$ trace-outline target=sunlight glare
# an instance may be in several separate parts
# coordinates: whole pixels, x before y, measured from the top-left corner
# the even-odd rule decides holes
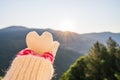
[[[75,31],[76,29],[73,21],[67,20],[62,22],[61,22],[59,26],[58,26],[60,30],[65,31]]]

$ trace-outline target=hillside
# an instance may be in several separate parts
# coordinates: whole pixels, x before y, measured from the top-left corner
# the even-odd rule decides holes
[[[72,32],[65,32],[49,29],[36,29],[28,28],[21,26],[10,26],[12,27],[5,28],[0,30],[0,39],[5,38],[9,39],[16,38],[24,39],[26,34],[30,31],[34,31],[32,30],[39,32],[37,33],[42,34],[42,32],[47,31],[51,32],[53,34],[54,38],[54,40],[58,40],[61,44],[60,47],[64,47],[65,49],[69,49],[83,54],[87,53],[91,47],[93,43],[96,43],[94,42],[99,41],[103,43],[107,43],[106,42],[109,37],[111,37],[117,42],[118,42],[119,45],[120,43],[120,33],[113,33],[109,32],[95,33],[83,34],[79,34]]]
[[[55,63],[56,77],[58,77],[53,80],[57,80],[62,73],[67,70],[70,65],[82,54],[83,55],[88,52],[92,45],[97,41],[99,41],[103,43],[107,43],[106,42],[109,37],[111,37],[120,44],[120,33],[113,33],[107,32],[99,33],[81,34],[79,34],[71,32],[65,32],[49,29],[39,29],[27,28],[23,26],[11,26],[7,28],[5,28],[0,30],[0,65],[0,75],[4,75],[6,69],[10,64],[12,60],[15,56],[17,52],[26,47],[25,38],[26,34],[30,31],[36,31],[40,34],[42,34],[42,32],[47,31],[51,32],[53,34],[54,40],[56,40],[60,42],[60,44],[61,44],[57,54]]]

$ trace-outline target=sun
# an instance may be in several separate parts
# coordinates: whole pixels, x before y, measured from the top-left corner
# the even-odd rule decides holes
[[[64,20],[66,21],[62,21],[58,26],[59,30],[66,31],[75,31],[76,28],[75,27],[74,22],[69,20]]]

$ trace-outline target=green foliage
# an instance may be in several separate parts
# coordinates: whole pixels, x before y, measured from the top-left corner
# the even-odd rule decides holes
[[[2,80],[2,76],[0,76],[0,80]]]
[[[86,66],[84,62],[85,62],[85,58],[83,57],[82,57],[80,58],[72,65],[71,66],[69,70],[65,73],[63,74],[65,75],[62,75],[60,80],[75,80],[79,79],[83,80],[85,76],[84,72],[86,71],[84,70]],[[81,65],[78,65],[79,64]],[[75,66],[75,67],[74,68],[74,66]],[[74,76],[73,77],[73,75],[74,75]]]
[[[118,44],[111,38],[109,38],[107,42],[107,46],[104,45],[98,42],[96,42],[89,52],[88,55],[86,55],[82,57],[81,56],[78,60],[77,59],[75,63],[71,65],[69,69],[63,74],[59,80],[120,80],[120,48]]]

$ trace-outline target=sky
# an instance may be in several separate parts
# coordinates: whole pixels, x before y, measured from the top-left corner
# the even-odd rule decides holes
[[[0,0],[0,28],[3,28],[14,25],[19,26],[23,26],[31,28],[49,28],[57,30],[68,31],[70,31],[80,33],[102,32],[108,31],[111,32],[116,32],[114,33],[120,32],[120,0]]]

